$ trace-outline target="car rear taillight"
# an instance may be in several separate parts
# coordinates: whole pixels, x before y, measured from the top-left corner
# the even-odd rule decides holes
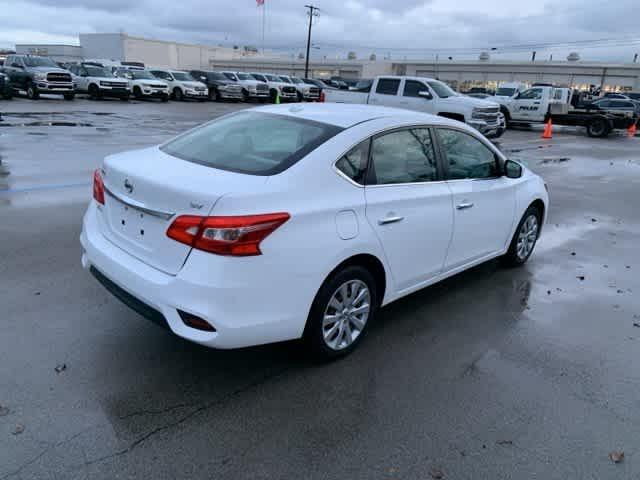
[[[179,216],[172,224],[167,231],[168,237],[197,249],[220,255],[235,256],[250,256],[261,255],[260,244],[264,239],[290,218],[289,213],[275,213],[269,214],[242,216],[216,216],[212,217],[192,216]]]
[[[104,194],[104,184],[102,178],[100,169],[96,169],[94,173],[93,180],[93,198],[100,204],[104,205],[105,201]]]

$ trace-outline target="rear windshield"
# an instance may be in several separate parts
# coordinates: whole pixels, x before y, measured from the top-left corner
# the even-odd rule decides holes
[[[161,146],[161,150],[168,154],[184,160],[223,170],[254,175],[268,176],[282,172],[344,129],[318,122],[280,115],[257,112],[240,112],[213,121],[187,133]]]

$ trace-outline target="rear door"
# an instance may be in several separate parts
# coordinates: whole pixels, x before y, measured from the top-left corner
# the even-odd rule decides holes
[[[369,96],[368,104],[402,108],[401,107],[400,103],[401,99],[398,96],[402,80],[399,78],[391,78],[379,77],[377,80]]]
[[[453,195],[453,211],[455,227],[444,270],[451,270],[466,264],[501,251],[509,240],[515,213],[515,189],[521,179],[510,179],[501,175],[500,159],[484,142],[469,133],[451,128],[437,128],[437,135],[444,162],[445,177]]]
[[[369,167],[365,189],[367,219],[381,243],[398,289],[402,291],[418,286],[441,272],[453,230],[452,198],[448,185],[441,180],[431,131],[428,127],[416,127],[396,130],[375,136],[371,142]]]

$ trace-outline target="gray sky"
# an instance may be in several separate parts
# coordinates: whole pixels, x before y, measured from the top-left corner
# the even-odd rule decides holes
[[[377,54],[380,58],[390,52],[393,58],[433,57],[437,51],[441,58],[476,58],[478,53],[458,49],[568,42],[637,36],[635,45],[614,45],[598,48],[571,46],[549,50],[538,48],[538,58],[564,59],[569,51],[578,51],[584,60],[632,60],[634,53],[640,51],[638,23],[640,8],[637,0],[617,0],[614,8],[605,2],[592,0],[537,1],[473,0],[366,0],[316,0],[322,12],[314,29],[314,42],[321,48],[313,50],[313,55],[333,57],[355,49],[359,55]],[[0,0],[0,47],[12,47],[17,43],[78,43],[77,33],[126,31],[130,35],[208,44],[249,45],[260,46],[262,35],[261,9],[251,0]],[[303,51],[306,38],[305,0],[265,0],[267,7],[266,45],[283,52],[296,53]],[[492,52],[493,58],[530,58],[530,52],[503,52],[499,50]]]

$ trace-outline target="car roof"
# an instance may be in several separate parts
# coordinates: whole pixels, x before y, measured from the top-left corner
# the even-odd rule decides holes
[[[302,105],[274,105],[256,108],[252,110],[283,115],[334,125],[343,128],[348,128],[360,123],[381,118],[396,118],[403,121],[437,125],[459,126],[460,122],[429,114],[401,109],[358,104],[320,103],[311,103]]]

